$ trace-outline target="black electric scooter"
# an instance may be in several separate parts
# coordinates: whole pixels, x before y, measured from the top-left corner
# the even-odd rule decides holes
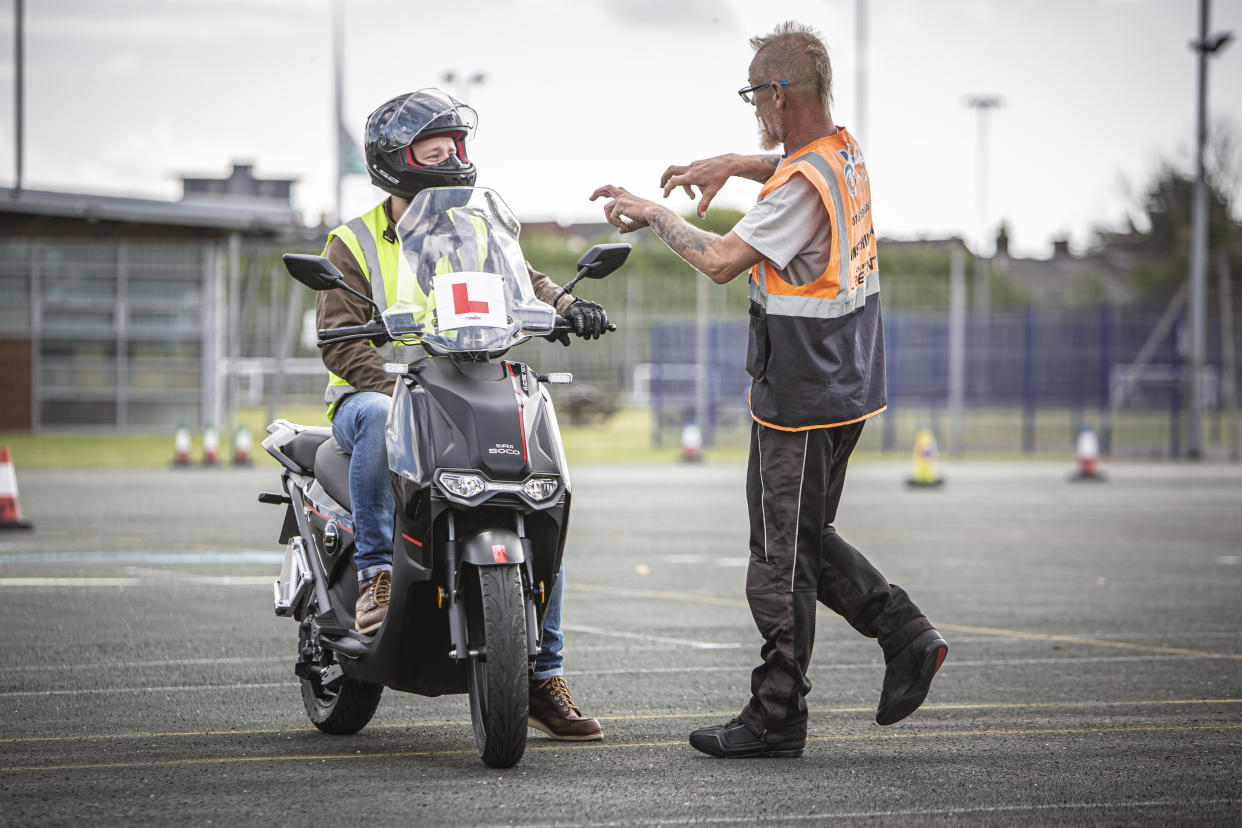
[[[279,542],[287,544],[284,564],[274,587],[275,612],[299,622],[298,674],[305,708],[316,728],[332,734],[356,733],[371,720],[384,687],[429,696],[468,692],[476,749],[486,765],[501,768],[515,765],[525,752],[529,676],[539,645],[545,608],[562,560],[572,491],[555,413],[545,384],[571,382],[571,374],[538,374],[523,363],[502,359],[507,349],[535,335],[556,336],[568,328],[552,307],[535,298],[517,241],[518,223],[495,193],[484,188],[437,188],[420,192],[397,225],[403,259],[397,295],[380,319],[363,326],[320,331],[320,344],[364,338],[398,344],[387,367],[396,383],[385,430],[396,507],[391,599],[385,622],[370,636],[353,629],[357,586],[348,477],[349,461],[326,427],[309,427],[276,420],[262,446],[282,464],[283,493],[260,493],[260,502],[287,505]],[[313,290],[348,289],[337,269],[321,256],[285,255],[290,275]],[[630,245],[598,245],[583,256],[567,291],[582,277],[600,278],[622,266]]]

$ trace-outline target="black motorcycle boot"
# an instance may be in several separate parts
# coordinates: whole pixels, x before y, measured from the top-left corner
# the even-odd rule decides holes
[[[391,572],[382,571],[374,577],[359,584],[359,594],[355,609],[355,626],[359,633],[368,634],[378,629],[386,616],[390,600]]]
[[[765,735],[757,736],[746,726],[739,715],[724,724],[699,729],[692,732],[689,740],[692,747],[709,755],[722,758],[798,758],[802,756],[805,748],[805,737],[780,740],[769,740]]]
[[[930,629],[923,632],[888,661],[882,687],[882,692],[876,715],[876,722],[880,725],[891,725],[910,715],[922,704],[928,693],[932,680],[947,656],[948,646],[936,629]]]

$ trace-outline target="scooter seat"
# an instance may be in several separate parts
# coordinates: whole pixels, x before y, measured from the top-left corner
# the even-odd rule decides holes
[[[305,471],[309,473],[314,471],[316,452],[325,441],[331,439],[332,435],[331,427],[310,427],[299,431],[283,448],[284,455],[295,462]]]
[[[318,446],[315,454],[314,471],[316,479],[331,498],[351,513],[352,509],[349,488],[349,475],[350,455],[345,452],[334,439],[328,439]]]

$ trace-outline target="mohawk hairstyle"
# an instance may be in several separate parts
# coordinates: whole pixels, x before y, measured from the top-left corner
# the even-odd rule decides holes
[[[821,104],[827,112],[832,100],[832,70],[827,48],[816,28],[793,21],[788,21],[778,25],[769,35],[752,37],[749,42],[765,72],[765,80],[786,80],[798,83],[814,84]]]

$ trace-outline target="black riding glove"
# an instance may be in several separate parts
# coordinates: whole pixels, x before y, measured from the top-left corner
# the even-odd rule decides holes
[[[563,316],[573,327],[573,332],[578,336],[585,339],[597,339],[607,331],[609,323],[607,315],[603,307],[599,304],[581,299],[576,299],[567,309]]]

